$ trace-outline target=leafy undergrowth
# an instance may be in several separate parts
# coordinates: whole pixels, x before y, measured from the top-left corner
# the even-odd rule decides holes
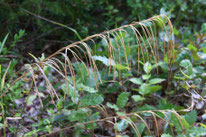
[[[114,136],[119,137],[138,136],[160,136],[164,137],[177,136],[184,137],[202,136],[206,135],[206,127],[205,123],[206,115],[205,109],[206,81],[206,64],[205,25],[203,25],[201,34],[196,34],[195,38],[175,44],[174,38],[182,35],[176,29],[174,32],[170,19],[163,15],[160,15],[141,22],[137,22],[112,30],[90,36],[78,42],[73,43],[61,49],[47,58],[43,56],[39,58],[34,57],[36,63],[31,64],[27,64],[15,75],[11,81],[6,82],[6,78],[13,63],[6,68],[0,69],[1,75],[1,121],[0,126],[2,130],[1,135],[8,136],[97,136]],[[5,41],[0,44],[4,45]]]

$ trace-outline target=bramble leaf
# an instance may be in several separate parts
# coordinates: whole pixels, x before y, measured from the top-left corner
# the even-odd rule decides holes
[[[91,105],[97,105],[101,104],[104,100],[103,96],[99,94],[93,93],[95,94],[87,94],[87,95],[82,97],[80,101],[81,102],[81,106],[91,106],[89,105],[93,106]]]
[[[117,105],[119,108],[123,108],[126,104],[128,100],[128,98],[130,94],[129,92],[123,92],[118,96],[117,101]]]
[[[142,84],[142,80],[139,78],[132,78],[128,81],[130,81],[135,84],[140,85]]]
[[[162,82],[166,80],[164,79],[159,78],[156,78],[149,80],[149,84],[157,84]]]

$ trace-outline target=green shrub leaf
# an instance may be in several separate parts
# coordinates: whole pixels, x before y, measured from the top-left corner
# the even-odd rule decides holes
[[[151,69],[152,71],[152,67],[150,63],[148,62],[145,63],[143,69],[144,67],[144,70],[147,74],[150,73]]]
[[[101,104],[104,100],[103,96],[99,94],[93,93],[95,94],[87,94],[87,95],[82,97],[80,101],[81,102],[81,106],[84,106],[97,105]]]
[[[104,56],[103,57],[101,56],[92,56],[93,59],[96,60],[100,61],[107,66],[111,66],[110,65],[114,66],[115,64],[114,60],[111,59]]]
[[[99,92],[97,90],[91,87],[83,85],[84,84],[81,84],[81,88],[85,91],[89,92],[90,93],[94,93]]]
[[[34,100],[37,96],[36,92],[35,94],[33,94],[29,96],[27,101],[27,105],[32,105]]]
[[[116,104],[112,104],[108,102],[107,103],[106,105],[108,106],[108,107],[117,111],[119,110],[118,106]]]
[[[197,112],[194,110],[190,112],[184,116],[185,119],[190,126],[192,126],[197,119]]]
[[[132,97],[135,102],[141,101],[145,99],[146,98],[139,96],[141,95],[133,95]]]
[[[162,82],[166,80],[164,79],[159,78],[156,78],[149,80],[149,84],[157,84]]]
[[[191,135],[189,136],[197,136],[195,137],[204,136],[206,135],[206,128],[200,127],[193,127],[187,132]]]
[[[139,78],[132,78],[128,81],[130,81],[135,84],[140,85],[142,84],[142,80]]]
[[[189,61],[191,60],[186,59],[184,61],[183,59],[180,63],[180,66],[186,69],[187,75],[189,75],[189,76],[193,74],[193,67],[191,62]]]
[[[169,134],[162,134],[161,137],[173,137]]]
[[[149,93],[150,93],[150,88],[149,84],[144,83],[140,86],[139,91],[139,93],[144,96],[145,95]]]
[[[125,120],[121,120],[120,122],[116,123],[117,130],[120,131],[120,132],[125,130],[128,126],[128,122]]]
[[[126,104],[128,100],[128,98],[130,94],[129,92],[123,92],[118,96],[117,101],[117,105],[119,108],[123,108]]]
[[[115,67],[116,68],[119,70],[130,70],[130,68],[122,65],[120,64],[116,64]]]

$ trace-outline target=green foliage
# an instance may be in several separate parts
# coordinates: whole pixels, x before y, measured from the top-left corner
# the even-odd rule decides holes
[[[185,1],[181,0],[175,1],[162,0],[158,2],[146,0],[108,1],[101,0],[97,1],[79,0],[35,1],[1,1],[0,17],[3,24],[0,28],[1,35],[0,50],[0,88],[1,94],[0,129],[3,129],[3,134],[9,133],[15,136],[22,134],[26,136],[37,136],[58,131],[60,136],[98,136],[101,132],[107,136],[149,136],[148,125],[152,126],[151,133],[161,137],[182,136],[206,136],[205,124],[198,122],[197,117],[203,118],[206,91],[205,82],[206,50],[205,37],[206,27],[204,19],[205,15],[205,1]],[[172,34],[167,35],[162,29],[166,23],[166,18],[157,18],[155,26],[152,21],[141,22],[142,26],[135,25],[135,35],[131,27],[108,33],[99,35],[90,41],[82,41],[81,45],[67,48],[67,52],[62,51],[58,52],[64,55],[64,57],[45,58],[44,53],[40,59],[34,54],[39,53],[45,44],[51,45],[50,52],[57,50],[59,44],[64,46],[74,41],[98,32],[123,25],[135,20],[141,20],[160,13],[167,15],[174,24],[175,45],[174,56],[171,61],[169,55],[173,55],[171,47],[162,46],[171,42]],[[28,74],[13,83],[14,79],[18,78],[15,67],[22,63],[8,56],[14,55],[22,59],[23,53],[27,46],[36,51],[31,54],[37,63],[24,66],[23,71],[27,70]],[[84,51],[91,50],[91,55],[83,55]],[[70,134],[57,130],[66,128]],[[194,108],[191,112],[181,111],[189,108]],[[156,129],[163,130],[161,134],[157,135]],[[163,121],[162,127],[155,127]],[[23,125],[33,125],[25,129]],[[168,26],[165,26],[167,31],[171,33]],[[33,116],[31,112],[39,114]],[[19,117],[23,118],[16,123]],[[41,101],[44,106],[40,108]],[[25,78],[31,78],[26,82]],[[25,28],[27,35],[24,30],[19,28]],[[158,38],[153,40],[153,36]],[[149,46],[154,43],[154,47]],[[30,75],[32,70],[34,74]]]
[[[190,126],[193,126],[194,123],[197,119],[197,112],[194,110],[190,112],[184,116],[185,119]]]
[[[83,106],[98,105],[102,103],[104,100],[103,96],[99,94],[93,93],[95,94],[87,94],[86,96],[82,97],[80,101],[81,105],[82,106]]]
[[[122,92],[118,97],[117,99],[117,103],[116,103],[119,108],[123,108],[126,104],[128,100],[128,98],[130,94],[129,92]]]

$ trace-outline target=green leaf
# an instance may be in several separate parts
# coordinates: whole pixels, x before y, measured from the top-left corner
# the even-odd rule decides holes
[[[130,68],[129,67],[123,66],[120,64],[116,64],[115,67],[116,68],[119,70],[130,70]]]
[[[155,84],[160,83],[166,80],[164,79],[159,78],[155,78],[150,80],[149,79],[149,84]]]
[[[95,94],[87,94],[87,95],[82,97],[80,101],[81,102],[81,106],[89,106],[92,105],[90,106],[97,105],[101,104],[104,100],[104,97],[103,99],[102,95],[94,93]]]
[[[169,101],[165,99],[162,99],[157,102],[159,103],[158,108],[159,110],[172,109],[177,110],[175,111],[179,110],[184,109],[184,107],[175,105],[170,103]]]
[[[144,83],[140,86],[139,91],[139,93],[144,96],[145,95],[150,93],[150,88],[149,84]]]
[[[144,67],[144,70],[147,74],[150,73],[151,69],[152,71],[152,67],[150,63],[148,62],[145,63],[143,69]]]
[[[161,137],[173,137],[169,134],[162,134]]]
[[[108,102],[107,103],[106,105],[108,106],[108,107],[117,111],[119,110],[118,106],[116,104],[112,104]]]
[[[57,103],[57,109],[60,110],[62,108],[63,104],[63,100],[61,99],[59,99]]]
[[[3,90],[6,79],[7,74],[10,68],[11,62],[12,61],[10,61],[8,66],[5,72],[4,73],[2,79],[0,75],[0,81],[1,79],[0,83],[1,82],[0,88],[0,92],[4,91]],[[0,73],[1,75],[1,71]]]
[[[123,108],[126,104],[128,100],[128,98],[130,94],[129,92],[122,92],[118,97],[117,99],[117,103],[116,103],[119,108]]]
[[[186,59],[184,60],[183,60],[180,62],[180,66],[186,69],[187,73],[188,76],[189,74],[189,76],[193,74],[193,67],[191,62],[189,61],[191,60]]]
[[[133,95],[132,97],[135,102],[141,101],[145,99],[146,98],[139,96],[141,95]]]
[[[68,115],[68,119],[72,122],[77,121],[81,121],[87,118],[88,116],[87,117],[88,110],[84,108],[77,110],[70,111],[72,112]]]
[[[155,110],[156,108],[150,105],[147,105],[147,104],[143,106],[139,108],[138,107],[138,111],[144,111],[151,110]]]
[[[206,128],[206,125],[202,123],[200,123],[201,126],[205,128]]]
[[[181,120],[182,124],[185,128],[187,130],[190,126],[187,121],[186,121],[184,117],[181,117]]]
[[[190,43],[187,47],[190,51],[194,50],[192,51],[197,51],[197,48]]]
[[[205,136],[206,134],[206,128],[200,127],[192,127],[189,131],[188,129],[188,134],[189,132],[190,136],[195,136],[197,137],[201,136]]]
[[[146,80],[150,78],[151,76],[151,74],[146,74],[148,75],[142,75],[143,80]]]
[[[197,51],[191,50],[191,54],[195,61],[199,61],[200,59],[199,55],[198,57]]]
[[[8,37],[9,33],[4,37],[4,39],[2,43],[0,41],[0,55],[2,51],[6,41]]]
[[[137,127],[140,133],[141,136],[143,132],[144,131],[146,126],[144,126],[146,125],[142,122],[138,124]]]
[[[52,120],[52,122],[59,121],[61,121],[67,119],[67,117],[72,113],[70,111],[66,110],[62,111],[64,112],[59,113],[56,115],[55,116]]]
[[[37,95],[36,93],[31,95],[30,95],[27,100],[27,104],[28,106],[33,104],[34,99],[38,96]]]
[[[185,119],[190,126],[192,126],[197,119],[197,112],[194,110],[190,112],[184,116]]]
[[[75,93],[74,87],[70,84],[67,84],[67,88],[65,92],[65,82],[61,87],[61,88],[65,93],[66,91],[67,96],[68,94],[70,98],[71,96],[71,101],[72,99],[73,103],[78,103],[79,99],[79,94],[77,89]]]
[[[122,131],[124,131],[128,126],[128,122],[126,120],[122,120],[117,123],[116,124],[117,130],[121,132]]]
[[[175,128],[178,133],[182,131],[182,127],[179,120],[178,120],[177,116],[173,113],[171,113],[171,122],[175,127]]]
[[[115,64],[115,62],[111,59],[104,56],[103,57],[101,56],[92,56],[93,59],[96,60],[100,61],[107,66],[111,66],[110,65],[114,66]]]
[[[141,79],[139,78],[132,78],[128,81],[130,81],[135,84],[140,85],[143,83]]]
[[[83,85],[82,83],[80,87],[84,89],[82,90],[89,92],[90,93],[94,93],[98,92],[98,91],[91,87]]]
[[[153,93],[162,89],[162,86],[156,85],[154,86],[150,86],[150,93]]]

